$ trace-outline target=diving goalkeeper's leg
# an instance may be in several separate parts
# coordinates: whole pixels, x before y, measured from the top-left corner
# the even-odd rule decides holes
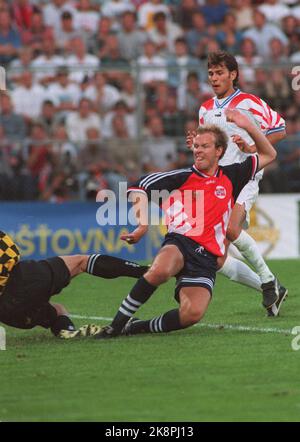
[[[69,270],[72,278],[84,272],[106,279],[112,279],[123,276],[126,277],[139,278],[150,268],[147,266],[143,266],[135,262],[107,255],[95,254],[91,255],[83,255],[61,256]]]

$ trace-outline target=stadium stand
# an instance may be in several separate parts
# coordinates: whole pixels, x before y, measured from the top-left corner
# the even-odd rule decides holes
[[[262,192],[300,192],[300,91],[300,81],[295,78],[300,72],[291,69],[300,61],[300,2],[289,0],[244,1],[238,0],[165,0],[77,0],[26,0],[4,1],[0,3],[0,63],[6,70],[6,91],[1,91],[0,104],[0,200],[39,200],[56,202],[93,198],[98,190],[104,187],[114,189],[121,180],[134,180],[142,172],[153,170],[167,170],[189,164],[190,158],[185,148],[185,128],[195,126],[200,103],[213,95],[206,78],[206,58],[209,51],[224,49],[235,55],[241,67],[240,85],[243,90],[253,93],[264,99],[286,119],[288,137],[278,145],[278,160],[266,171],[262,186]]]

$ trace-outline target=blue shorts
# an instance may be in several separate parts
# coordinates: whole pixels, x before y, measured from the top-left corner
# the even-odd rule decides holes
[[[175,245],[181,252],[184,258],[184,267],[176,276],[175,298],[179,303],[179,292],[182,287],[204,287],[212,294],[213,289],[216,277],[217,265],[217,257],[206,250],[198,243],[183,235],[175,233],[168,233],[165,237],[162,247],[166,245]]]

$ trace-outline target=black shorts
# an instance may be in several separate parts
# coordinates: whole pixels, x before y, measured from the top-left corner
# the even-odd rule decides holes
[[[54,257],[46,260],[36,261],[20,261],[14,268],[10,276],[7,284],[0,298],[0,322],[13,327],[25,329],[29,329],[38,325],[49,329],[58,316],[56,310],[49,302],[50,297],[58,293],[70,283],[70,272],[62,259],[58,257]]]
[[[209,252],[196,242],[189,238],[177,233],[168,233],[166,236],[162,246],[169,245],[176,245],[184,257],[184,267],[176,276],[175,298],[179,303],[179,292],[182,287],[203,287],[209,290],[211,296],[216,278],[217,264],[217,257]]]

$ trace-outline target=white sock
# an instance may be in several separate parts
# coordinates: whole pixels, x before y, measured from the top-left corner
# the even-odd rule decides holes
[[[262,283],[266,283],[272,280],[276,277],[274,276],[265,262],[263,258],[255,241],[249,234],[242,230],[239,236],[233,243],[237,248],[240,252],[244,258],[246,258],[253,267],[256,272],[260,277]]]
[[[247,286],[253,288],[261,293],[261,282],[260,278],[250,267],[240,260],[232,257],[228,256],[222,268],[217,271],[227,277],[231,280]]]

